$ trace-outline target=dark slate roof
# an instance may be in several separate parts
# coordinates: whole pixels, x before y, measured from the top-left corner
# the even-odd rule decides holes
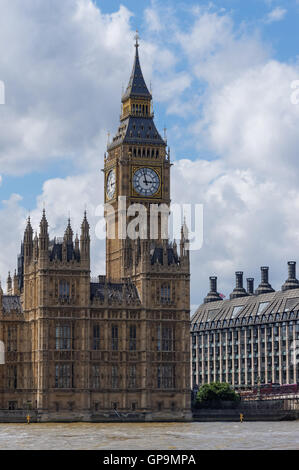
[[[231,300],[223,300],[201,305],[193,315],[191,321],[193,328],[199,328],[207,322],[216,324],[218,322],[223,323],[223,321],[229,322],[234,321],[247,321],[254,318],[271,318],[274,316],[281,316],[286,313],[299,310],[299,288],[283,292],[281,291],[257,295],[249,295],[245,297],[236,298]]]
[[[49,248],[49,252],[50,260],[52,261],[56,259],[62,261],[62,251],[63,243],[62,239],[55,239],[51,241],[50,240]],[[74,244],[72,243],[67,243],[66,247],[67,251],[67,261],[76,260],[76,261],[80,261],[80,253],[76,252],[74,249]]]
[[[23,312],[21,302],[20,296],[15,295],[9,296],[11,295],[4,295],[2,298],[2,302],[3,312],[4,314],[8,314],[16,312],[16,313],[20,314]]]
[[[166,144],[157,130],[152,117],[130,116],[121,122],[121,123],[116,134],[111,143],[107,148],[110,149],[123,143],[141,145],[160,145],[166,146]]]
[[[163,264],[163,248],[161,247],[155,247],[152,254],[151,255],[151,263],[152,265],[156,263],[157,262],[161,264]],[[167,249],[167,253],[168,265],[174,264],[178,264],[179,263],[179,259],[177,254],[172,247],[168,247]]]
[[[108,300],[121,302],[124,300],[128,302],[140,302],[139,295],[137,289],[135,285],[131,283],[124,283],[126,284],[118,283],[109,283],[109,281],[106,285],[107,288]],[[90,290],[91,300],[96,298],[104,302],[105,292],[105,282],[96,283],[92,282],[90,285]],[[125,299],[123,299],[123,294],[125,295]]]
[[[127,88],[121,100],[124,101],[131,97],[136,97],[147,98],[151,99],[151,95],[148,89],[143,76],[139,60],[138,45],[136,45],[136,50],[133,68]]]

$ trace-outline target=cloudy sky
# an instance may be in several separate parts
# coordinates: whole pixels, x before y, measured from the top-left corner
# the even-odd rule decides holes
[[[27,216],[30,211],[34,227],[38,228],[42,207],[46,208],[51,235],[63,236],[69,212],[74,230],[78,230],[86,205],[92,229],[92,276],[104,272],[104,243],[96,238],[95,229],[97,223],[96,208],[103,200],[103,177],[101,172],[108,131],[114,133],[118,125],[122,87],[127,84],[131,71],[134,53],[134,33],[137,27],[141,36],[140,55],[145,78],[152,85],[156,123],[161,132],[166,125],[174,165],[172,171],[172,201],[202,203],[204,207],[204,242],[201,250],[191,253],[192,281],[192,306],[199,304],[208,290],[208,276],[218,275],[218,290],[228,296],[233,288],[235,271],[240,270],[259,281],[259,266],[270,265],[270,279],[274,289],[279,289],[287,274],[287,260],[299,260],[299,107],[292,98],[292,83],[299,78],[298,47],[299,2],[295,0],[252,0],[178,1],[96,0],[0,0],[0,78],[5,83],[6,105],[0,105],[0,274],[4,284],[9,269],[13,272]]]

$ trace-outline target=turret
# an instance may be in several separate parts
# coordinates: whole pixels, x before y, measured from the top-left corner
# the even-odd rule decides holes
[[[78,234],[76,234],[75,243],[75,251],[78,255],[80,252],[80,248]]]
[[[37,233],[36,231],[33,243],[33,259],[36,260],[38,259],[38,238]]]
[[[26,263],[30,262],[32,258],[33,246],[33,229],[32,229],[30,217],[28,217],[27,224],[24,234],[24,262]]]
[[[64,237],[64,241],[68,244],[71,244],[73,241],[73,231],[71,227],[71,223],[70,219],[68,219],[68,223],[67,227],[65,231]]]
[[[185,256],[189,256],[189,247],[188,230],[185,219],[184,222],[181,228],[181,232],[180,249],[180,257],[182,258]]]
[[[8,272],[7,285],[7,293],[8,295],[12,295],[12,280],[10,272]]]
[[[81,259],[83,261],[88,261],[89,264],[90,256],[90,245],[89,224],[87,220],[87,214],[85,210],[84,217],[81,227],[80,245]]]
[[[39,245],[39,254],[40,258],[48,258],[49,234],[48,236],[48,223],[46,217],[45,210],[43,210],[43,215],[40,224]]]
[[[14,295],[18,295],[19,293],[18,277],[17,274],[16,269],[14,273],[13,284],[13,293]]]

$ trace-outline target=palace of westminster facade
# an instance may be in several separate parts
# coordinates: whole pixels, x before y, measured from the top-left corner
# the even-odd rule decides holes
[[[64,237],[50,240],[45,210],[40,223],[39,235],[34,237],[30,219],[27,224],[15,274],[8,277],[6,295],[0,285],[0,356],[2,343],[5,351],[5,364],[0,364],[0,410],[34,410],[41,420],[64,420],[109,421],[115,419],[142,421],[161,420],[191,420],[191,389],[214,381],[227,382],[237,388],[250,387],[259,383],[299,383],[299,282],[296,278],[295,262],[288,262],[288,277],[280,291],[275,292],[268,280],[268,267],[261,267],[261,282],[255,291],[252,278],[247,278],[247,290],[243,286],[243,272],[236,272],[236,286],[226,301],[217,291],[217,277],[210,277],[210,291],[190,320],[190,268],[188,231],[183,224],[179,246],[162,235],[162,214],[158,218],[158,238],[150,236],[150,206],[170,204],[170,158],[166,143],[157,131],[153,120],[152,97],[145,83],[139,63],[138,40],[133,68],[128,86],[122,98],[122,113],[118,131],[108,147],[104,165],[106,214],[106,275],[98,277],[97,282],[90,282],[90,230],[86,213],[83,219],[80,238],[75,237],[69,220]],[[140,202],[146,210],[147,232],[145,237],[119,236],[123,229],[119,204],[125,196],[125,210]],[[128,228],[132,218],[126,215],[125,223]]]
[[[13,410],[30,409],[38,414],[40,420],[62,419],[89,420],[106,420],[121,419],[141,421],[160,420],[187,420],[191,418],[190,405],[190,270],[188,242],[183,226],[179,246],[161,235],[157,238],[141,237],[134,240],[128,237],[119,236],[119,198],[126,197],[126,208],[137,203],[144,205],[149,220],[151,205],[170,204],[170,161],[167,146],[155,127],[152,110],[152,97],[145,83],[140,66],[138,50],[139,45],[136,39],[136,51],[133,69],[128,86],[122,98],[122,113],[117,133],[108,147],[104,162],[105,200],[115,211],[115,216],[106,210],[106,275],[98,277],[97,282],[90,282],[90,229],[86,213],[82,222],[80,238],[74,234],[69,220],[63,238],[50,239],[45,210],[40,223],[39,234],[34,236],[29,217],[15,274],[8,277],[6,294],[0,289],[0,340],[5,348],[5,364],[0,365],[0,409]],[[159,229],[162,225],[162,215],[158,214]],[[109,237],[108,233],[115,233],[115,238]]]

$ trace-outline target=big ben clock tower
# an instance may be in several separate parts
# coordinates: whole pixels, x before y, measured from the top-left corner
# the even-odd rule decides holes
[[[129,241],[125,236],[120,236],[121,231],[120,224],[120,200],[122,199],[123,208],[127,209],[135,203],[142,204],[147,210],[146,233],[143,238],[150,239],[150,205],[170,204],[170,163],[165,141],[161,137],[155,126],[152,109],[152,97],[144,80],[140,65],[138,50],[139,46],[137,34],[135,46],[136,50],[132,73],[126,90],[122,98],[122,110],[119,127],[117,133],[108,147],[108,154],[105,160],[105,200],[113,210],[113,214],[106,210],[107,232],[106,259],[106,270],[107,278],[111,280],[119,280],[127,275],[125,259]],[[161,218],[159,215],[158,224],[158,238],[161,239]],[[127,216],[126,227],[133,217]]]
[[[190,273],[188,242],[186,230],[182,228],[180,244],[169,241],[165,221],[167,226],[170,202],[170,158],[166,143],[157,130],[154,122],[152,110],[152,97],[144,80],[140,65],[138,36],[136,36],[134,65],[127,88],[122,97],[122,109],[118,131],[112,141],[108,146],[104,168],[107,235],[106,240],[106,284],[121,286],[131,283],[137,291],[140,301],[140,310],[138,314],[138,324],[140,337],[140,357],[138,366],[142,379],[138,401],[150,417],[175,416],[179,419],[187,419],[190,413]],[[144,218],[139,220],[136,237],[128,230],[135,218],[135,209],[142,207]],[[152,231],[152,207],[165,209],[157,212],[156,231]],[[126,318],[137,314],[129,311]]]

